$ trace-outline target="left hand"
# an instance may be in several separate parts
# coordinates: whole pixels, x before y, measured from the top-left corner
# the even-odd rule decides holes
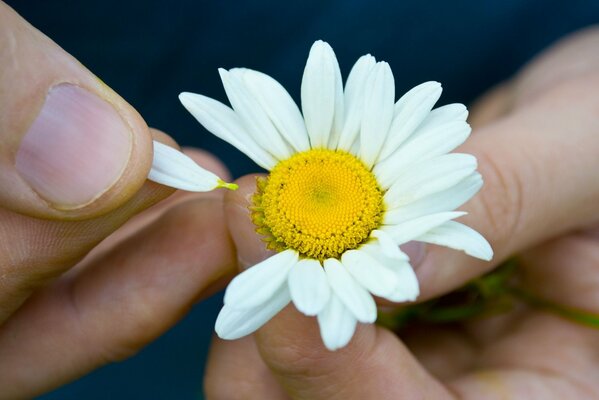
[[[128,358],[163,333],[185,315],[196,302],[222,288],[234,273],[234,251],[224,224],[222,190],[208,193],[193,193],[179,192],[136,216],[92,250],[85,258],[66,273],[33,294],[0,328],[0,399],[30,398],[62,385],[106,364]],[[203,151],[187,149],[186,153],[202,166],[226,178],[228,172],[216,158]],[[146,182],[146,190],[168,190],[152,182]],[[157,133],[159,139],[166,135]]]

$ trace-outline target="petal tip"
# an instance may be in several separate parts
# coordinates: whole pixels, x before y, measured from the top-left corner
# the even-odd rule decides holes
[[[179,101],[186,107],[192,100],[194,96],[194,94],[190,92],[181,92],[178,96]]]

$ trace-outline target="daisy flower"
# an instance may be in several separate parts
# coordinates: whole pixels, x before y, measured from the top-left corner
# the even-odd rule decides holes
[[[467,154],[449,153],[466,140],[470,133],[465,105],[451,104],[431,110],[443,91],[439,82],[426,82],[412,89],[396,101],[394,77],[388,64],[368,55],[361,57],[352,68],[344,88],[335,54],[327,43],[317,40],[310,50],[301,85],[301,112],[285,89],[276,81],[263,73],[241,68],[219,71],[232,108],[200,94],[182,93],[179,98],[188,111],[209,131],[236,147],[269,172],[267,178],[258,178],[256,191],[252,199],[251,216],[257,231],[275,254],[235,277],[225,292],[224,305],[216,321],[216,332],[222,339],[236,339],[254,332],[290,303],[306,316],[316,316],[324,344],[330,350],[340,349],[349,342],[358,323],[373,323],[377,318],[376,296],[395,302],[414,301],[419,293],[419,283],[406,255],[399,246],[410,241],[418,241],[455,248],[480,259],[490,260],[493,252],[486,240],[474,230],[453,220],[466,213],[455,210],[472,197],[483,185],[475,157]]]

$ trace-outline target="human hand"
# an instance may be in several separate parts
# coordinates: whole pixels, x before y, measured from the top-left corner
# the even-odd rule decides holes
[[[421,286],[421,301],[442,295],[485,273],[514,253],[520,254],[520,276],[527,291],[554,303],[595,313],[599,312],[599,281],[595,277],[599,255],[599,239],[584,230],[599,222],[599,143],[597,139],[599,99],[594,88],[599,87],[599,33],[595,30],[578,35],[560,44],[523,71],[516,80],[494,91],[474,110],[471,120],[476,132],[461,150],[476,156],[486,183],[483,190],[464,208],[470,213],[465,222],[489,239],[495,252],[494,264],[488,264],[450,250],[429,246],[415,267]],[[328,352],[322,344],[316,322],[289,306],[254,335],[234,342],[214,341],[205,378],[205,388],[208,399],[328,399],[467,398],[471,399],[518,398],[587,398],[599,395],[598,374],[599,369],[594,350],[599,343],[599,332],[538,309],[523,306],[506,315],[425,330],[412,329],[400,338],[388,330],[372,325],[361,325],[348,346],[335,352]],[[227,218],[241,267],[250,266],[268,256],[248,216],[248,197],[254,190],[255,178],[246,176],[239,181],[240,190],[226,196]]]
[[[0,399],[29,398],[67,382],[104,364],[130,356],[173,324],[199,299],[218,286],[218,280],[233,272],[233,251],[223,222],[222,193],[198,194],[178,194],[137,216],[121,228],[130,218],[170,195],[174,190],[146,181],[152,160],[152,138],[176,146],[166,134],[149,129],[135,110],[68,54],[0,2]],[[222,176],[226,176],[226,169],[209,154],[193,150],[187,153],[199,163]]]

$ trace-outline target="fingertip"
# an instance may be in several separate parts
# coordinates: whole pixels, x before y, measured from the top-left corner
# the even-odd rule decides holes
[[[252,197],[256,188],[256,179],[259,175],[251,174],[253,175],[247,175],[234,182],[238,185],[238,189],[234,191],[226,191],[224,204],[227,224],[229,229],[230,234],[236,246],[239,264],[242,269],[249,267],[265,259],[274,253],[268,250],[265,243],[256,231],[256,227],[251,220],[251,213],[250,208],[252,204]]]

